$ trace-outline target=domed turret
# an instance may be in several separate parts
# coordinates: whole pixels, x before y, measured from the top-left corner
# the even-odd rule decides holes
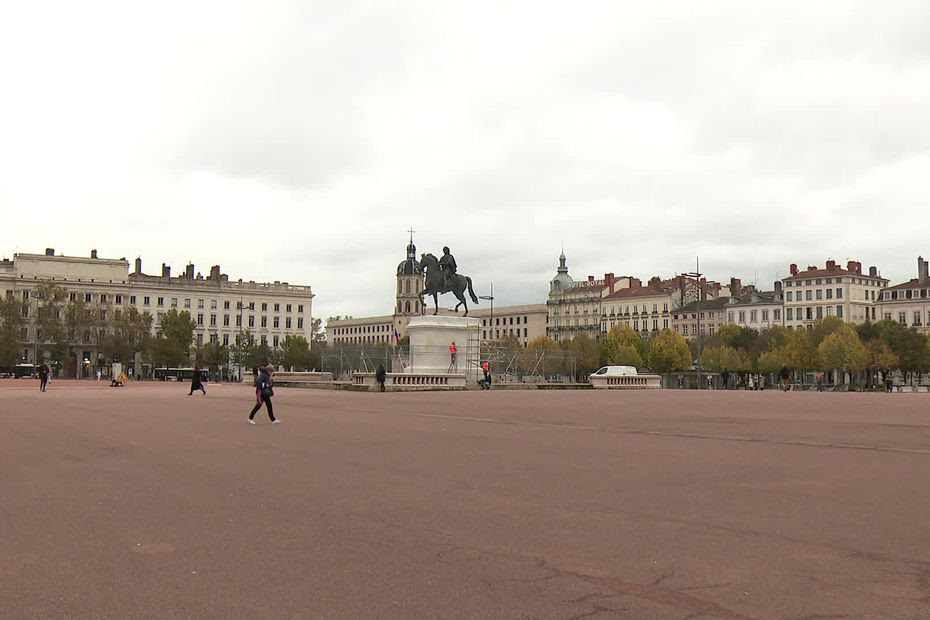
[[[575,283],[568,273],[568,269],[566,265],[566,257],[563,250],[559,257],[559,266],[557,270],[557,274],[550,282],[550,293],[565,291],[571,289]]]
[[[412,229],[410,239],[406,249],[406,259],[397,266],[397,287],[395,315],[408,316],[415,316],[422,314],[422,304],[418,293],[423,290],[424,280],[422,269],[416,258],[416,248],[413,242]]]

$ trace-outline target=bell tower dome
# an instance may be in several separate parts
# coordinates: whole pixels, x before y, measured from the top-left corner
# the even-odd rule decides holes
[[[394,316],[418,316],[424,312],[419,294],[424,288],[424,277],[420,266],[416,258],[416,248],[413,241],[414,230],[409,229],[410,237],[406,250],[406,259],[398,265],[396,277],[397,281],[396,300],[394,311]]]

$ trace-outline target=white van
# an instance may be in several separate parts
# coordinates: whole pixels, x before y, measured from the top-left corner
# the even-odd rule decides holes
[[[604,366],[599,369],[590,375],[589,378],[599,377],[603,378],[606,377],[629,376],[635,376],[638,374],[636,368],[632,366]]]

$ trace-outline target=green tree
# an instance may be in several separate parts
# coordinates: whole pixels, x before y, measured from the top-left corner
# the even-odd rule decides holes
[[[724,346],[711,347],[704,350],[702,357],[702,367],[713,372],[720,372],[725,369],[732,372],[745,372],[751,370],[751,363],[749,357],[745,351],[739,350],[729,346],[723,345]]]
[[[18,298],[11,296],[0,298],[0,366],[13,368],[19,361],[22,332],[24,325],[23,310],[26,304]]]
[[[828,316],[814,324],[811,330],[811,340],[814,348],[818,348],[825,338],[848,325],[842,319],[835,316]]]
[[[889,372],[900,365],[900,360],[892,351],[888,344],[877,335],[866,343],[866,348],[868,356],[868,369],[873,372],[880,372],[883,378]]]
[[[818,367],[817,351],[813,344],[810,330],[804,329],[796,329],[791,331],[788,341],[782,351],[782,358],[789,368],[795,371],[807,371],[814,370]]]
[[[667,373],[686,369],[692,366],[691,354],[687,343],[682,336],[668,329],[663,329],[650,339],[647,358],[650,369],[658,373]]]
[[[756,363],[757,370],[762,373],[770,375],[777,373],[784,364],[783,354],[778,350],[774,351],[768,351],[760,354]]]
[[[131,306],[124,311],[119,310],[114,313],[110,326],[100,343],[101,347],[109,360],[115,360],[127,363],[134,361],[136,353],[143,353],[150,348],[150,335],[153,318],[148,312],[140,313],[136,307]]]
[[[57,343],[60,350],[65,350],[68,358],[74,362],[74,377],[80,377],[82,367],[76,348],[85,345],[90,345],[95,341],[93,329],[95,321],[90,310],[79,295],[65,306],[63,315],[64,327],[61,341]]]
[[[852,373],[864,370],[868,364],[868,354],[866,349],[859,339],[856,330],[844,323],[825,336],[818,348],[818,356],[823,367],[832,370],[839,370]]]
[[[291,336],[289,335],[281,342],[280,347],[279,356],[281,364],[288,370],[304,371],[310,368],[313,361],[312,358],[310,344],[303,336],[297,335]]]
[[[600,365],[625,365],[639,367],[644,365],[643,357],[645,346],[639,333],[624,324],[611,329],[601,343],[600,350]]]
[[[212,372],[217,372],[229,362],[230,356],[230,351],[228,346],[216,341],[211,340],[198,348],[196,358],[199,366],[207,369]]]
[[[65,326],[63,312],[67,298],[67,291],[62,287],[53,281],[44,281],[38,285],[35,296],[39,301],[36,317],[37,335],[39,343],[50,352],[53,364],[58,365],[63,364],[67,359],[67,347],[62,345],[65,339]]]
[[[173,308],[162,316],[159,322],[159,334],[153,342],[153,357],[155,362],[170,367],[177,367],[190,363],[190,346],[193,339],[193,335],[196,324],[187,311],[180,311]]]
[[[539,336],[528,343],[520,357],[520,368],[523,373],[529,373],[546,375],[564,373],[564,365],[559,344],[546,336]]]
[[[574,354],[576,362],[575,369],[576,380],[582,380],[599,368],[599,348],[598,343],[585,333],[581,331],[570,343],[568,350]]]

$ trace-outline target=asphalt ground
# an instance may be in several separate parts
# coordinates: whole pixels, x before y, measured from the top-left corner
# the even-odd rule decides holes
[[[106,383],[54,381],[48,393],[38,393],[37,382],[6,380],[0,382],[0,617],[18,618],[930,618],[930,395],[751,392],[492,391],[369,394],[280,388],[274,400],[281,425],[271,426],[262,411],[254,427],[245,422],[254,395],[248,386],[207,384],[208,395],[187,396],[188,384],[137,383],[110,389]]]

